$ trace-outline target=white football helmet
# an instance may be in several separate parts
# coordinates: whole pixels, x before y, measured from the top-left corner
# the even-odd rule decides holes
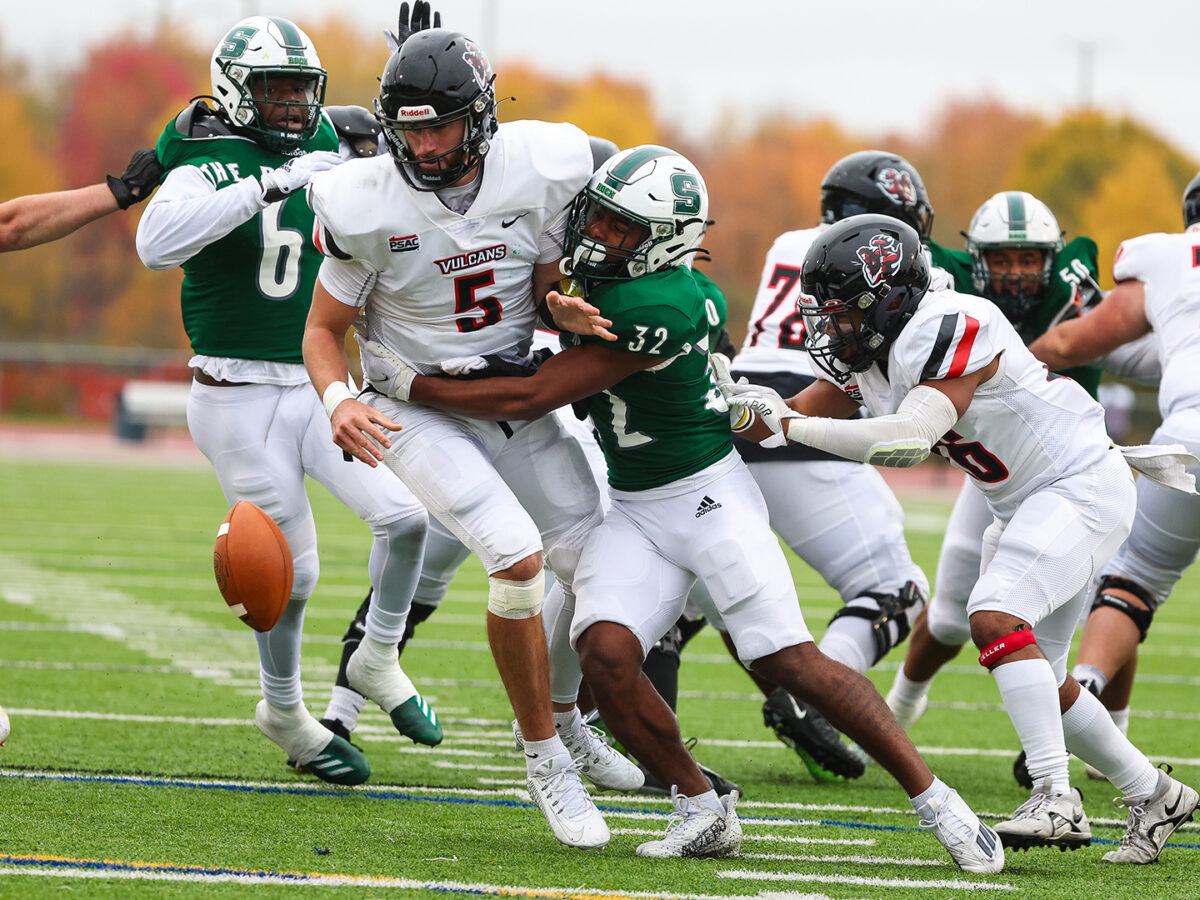
[[[320,125],[320,113],[325,93],[326,75],[310,38],[291,21],[280,17],[252,16],[235,23],[215,49],[210,64],[213,98],[217,101],[219,113],[235,127],[252,133],[255,139],[276,152],[289,153],[314,136]],[[288,101],[286,105],[301,108],[304,115],[305,128],[295,131],[268,127],[263,121],[256,104],[269,99],[269,84],[272,75],[303,78],[305,82],[305,102]]]
[[[698,169],[687,159],[671,149],[654,145],[643,145],[617,153],[599,166],[572,205],[564,242],[565,268],[575,277],[590,280],[617,280],[634,278],[686,263],[698,250],[707,226],[708,202],[707,187]],[[630,222],[647,228],[648,235],[635,247],[614,246],[587,235],[584,230],[600,208],[606,208]]]
[[[1037,295],[1044,291],[1049,282],[1056,254],[1064,246],[1062,231],[1056,218],[1047,206],[1031,194],[1021,191],[999,192],[987,200],[975,213],[966,234],[968,252],[972,258],[974,287],[977,293],[992,298],[992,275],[989,271],[985,251],[1004,248],[1031,248],[1043,250],[1044,264]],[[1006,276],[1006,294],[1018,295],[1015,280],[1021,276]],[[1010,279],[1015,281],[1010,291],[1007,283]]]

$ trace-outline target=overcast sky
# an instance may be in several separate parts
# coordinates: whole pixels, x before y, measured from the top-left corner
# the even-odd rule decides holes
[[[1023,109],[1055,114],[1088,100],[1107,111],[1129,114],[1150,126],[1200,163],[1200,64],[1195,55],[1197,0],[1005,0],[1001,4],[968,0],[901,0],[889,3],[810,0],[434,0],[449,24],[478,40],[499,68],[505,60],[525,59],[544,70],[570,77],[600,70],[647,83],[664,118],[696,138],[778,111],[797,117],[828,116],[864,139],[890,131],[917,132],[949,97],[993,97]],[[190,26],[200,47],[214,47],[226,28],[243,15],[268,13],[305,21],[344,15],[366,34],[394,25],[399,3],[387,0],[67,0],[26,8],[21,0],[5,0],[0,11],[0,45],[6,55],[30,60],[68,62],[85,45],[131,31],[145,37],[163,16]]]

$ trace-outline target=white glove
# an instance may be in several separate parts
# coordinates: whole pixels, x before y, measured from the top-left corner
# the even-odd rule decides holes
[[[282,166],[260,176],[263,202],[270,203],[283,199],[308,184],[313,175],[339,165],[343,160],[339,153],[332,151],[315,151],[291,159]]]
[[[734,433],[739,433],[751,427],[756,420],[764,422],[772,434],[759,442],[764,448],[782,447],[788,442],[785,435],[786,419],[799,416],[774,389],[760,385],[731,383],[722,391],[730,407],[731,427]]]
[[[724,394],[726,387],[731,386],[735,383],[731,374],[731,362],[729,358],[721,353],[714,352],[709,354],[709,361],[714,383]],[[744,376],[739,383],[746,383]]]
[[[396,400],[408,401],[412,383],[418,373],[388,348],[376,341],[365,340],[356,332],[355,339],[360,349],[360,361],[364,376],[374,389]]]
[[[489,365],[488,361],[479,355],[447,359],[441,362],[440,367],[446,374],[459,377],[466,376],[486,369]]]

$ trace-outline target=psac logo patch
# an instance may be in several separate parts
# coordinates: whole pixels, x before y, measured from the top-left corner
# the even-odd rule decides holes
[[[899,270],[903,254],[903,246],[895,237],[884,233],[878,233],[870,238],[865,246],[858,248],[856,253],[861,262],[865,280],[870,287],[876,287]]]
[[[917,193],[909,173],[892,167],[881,169],[877,174],[876,179],[877,185],[883,194],[892,202],[898,205],[907,207],[915,205],[917,201]]]
[[[481,90],[486,90],[492,78],[492,69],[486,56],[473,41],[466,40],[463,55],[464,61],[470,65],[473,71],[475,80]]]
[[[420,242],[418,234],[412,234],[407,236],[389,236],[388,241],[390,251],[394,253],[412,251],[420,249]]]

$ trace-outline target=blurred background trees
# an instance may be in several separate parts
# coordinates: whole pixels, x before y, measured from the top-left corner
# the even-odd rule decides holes
[[[730,328],[740,339],[766,250],[778,233],[817,222],[820,176],[843,154],[873,146],[906,155],[921,171],[936,210],[934,239],[958,248],[972,212],[989,195],[1003,189],[1027,189],[1050,204],[1069,237],[1087,233],[1099,243],[1104,278],[1119,240],[1147,231],[1180,229],[1179,197],[1197,164],[1137,122],[1085,109],[1051,122],[987,98],[951,102],[934,121],[919,123],[903,135],[848,133],[830,121],[769,117],[742,131],[725,130],[702,142],[686,139],[661,123],[645,86],[592,72],[569,80],[551,75],[524,61],[498,58],[497,93],[502,120],[533,118],[570,121],[623,147],[653,141],[678,148],[698,163],[708,182],[714,224],[705,243],[714,258],[706,267],[730,297]],[[7,146],[0,160],[0,198],[87,185],[121,170],[133,149],[153,144],[164,126],[192,97],[208,93],[208,47],[197,45],[193,37],[168,32],[150,40],[107,44],[85,50],[53,83],[35,82],[13,61],[0,58],[0,124]],[[179,272],[157,273],[143,269],[132,246],[139,206],[127,213],[111,216],[56,244],[0,257],[0,341],[185,349],[178,311]],[[370,105],[387,53],[382,40],[332,20],[300,23],[312,37],[330,73],[327,103]]]

